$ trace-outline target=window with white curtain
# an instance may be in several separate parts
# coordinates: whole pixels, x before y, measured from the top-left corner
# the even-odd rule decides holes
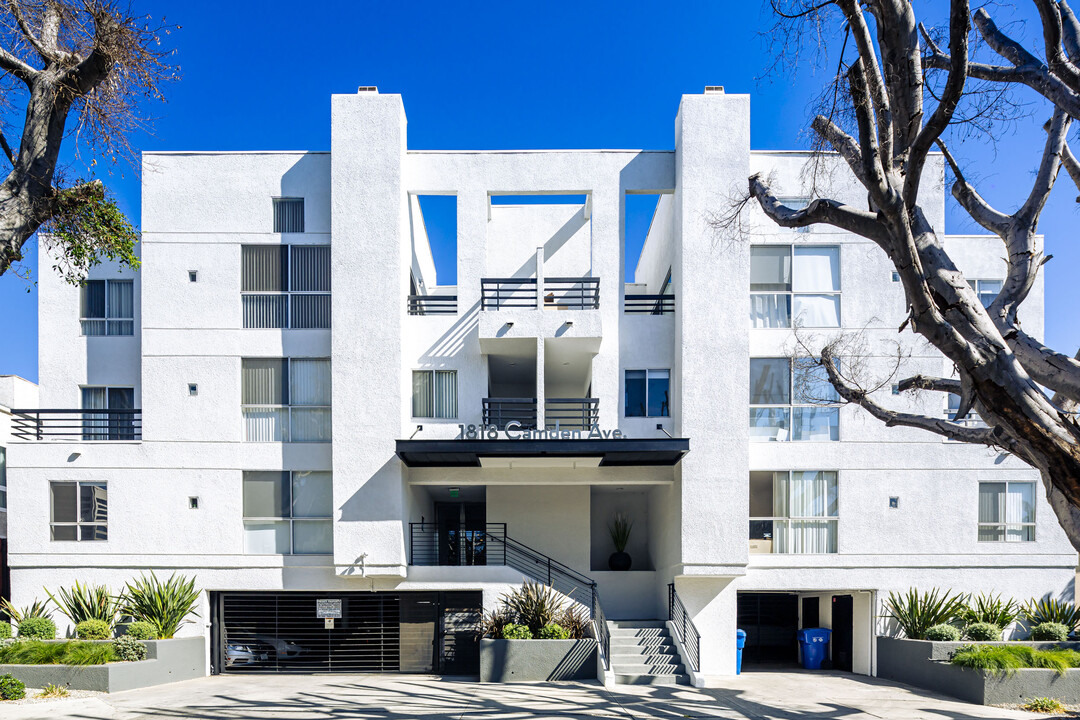
[[[329,328],[331,320],[330,269],[330,245],[244,245],[242,249],[242,273],[241,282],[244,328],[284,328],[303,329]]]
[[[315,358],[243,358],[242,363],[242,412],[244,420],[245,440],[253,442],[331,442],[331,372],[329,359]]]
[[[80,303],[80,315],[81,331],[84,336],[132,336],[134,329],[134,311],[133,280],[85,280],[81,288]]]
[[[286,197],[272,198],[273,206],[273,232],[280,233],[301,233],[305,231],[304,204],[304,198]]]
[[[82,440],[135,440],[134,388],[128,387],[106,387],[92,386],[81,388],[81,409],[88,412],[82,413]]]
[[[838,246],[757,245],[751,247],[750,289],[751,309],[751,326],[755,328],[789,328],[794,323],[807,327],[840,327],[841,290],[840,267],[840,250]]]
[[[988,308],[996,298],[1001,291],[1003,286],[1003,281],[994,279],[969,279],[968,283],[977,294],[984,308]]]
[[[838,475],[836,471],[808,471],[750,472],[750,540],[755,541],[759,551],[777,553],[836,553],[838,545],[837,537],[838,511]]]
[[[800,358],[793,361],[789,358],[750,358],[749,428],[751,442],[793,441],[838,441],[839,433],[839,398],[822,367],[810,359]]]
[[[332,517],[333,497],[331,473],[314,471],[247,472],[243,472],[243,500],[244,552],[250,554],[329,554],[333,552],[333,534]]]
[[[417,418],[440,419],[457,419],[457,401],[456,370],[414,370],[412,376],[412,417]]]
[[[1031,482],[980,482],[978,501],[978,542],[1014,542],[1035,540],[1035,484]]]
[[[108,537],[107,519],[108,511],[107,484],[103,482],[55,482],[50,482],[51,530],[51,539],[55,541],[106,541]]]

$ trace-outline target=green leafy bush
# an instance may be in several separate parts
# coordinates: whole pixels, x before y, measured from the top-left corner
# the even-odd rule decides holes
[[[98,640],[107,639],[111,634],[111,627],[104,621],[96,619],[89,619],[81,622],[76,625],[76,634],[78,638],[86,640]]]
[[[54,642],[29,641],[15,643],[0,647],[0,664],[42,665],[47,664],[86,665],[98,665],[111,662],[116,658],[112,645],[80,641]]]
[[[935,641],[959,641],[962,635],[960,630],[954,626],[947,624],[939,624],[928,628],[925,634],[925,639]]]
[[[10,674],[0,675],[0,700],[18,700],[25,697],[25,684]]]
[[[534,581],[526,581],[521,588],[502,596],[501,601],[516,623],[526,625],[534,637],[546,625],[556,622],[564,611],[565,597],[549,586]]]
[[[116,638],[111,646],[115,653],[116,658],[121,661],[130,662],[145,660],[147,656],[147,648],[145,643],[130,635],[125,635]]]
[[[1068,649],[1037,650],[1028,646],[1017,646],[967,645],[954,652],[950,659],[951,663],[960,666],[995,673],[1011,674],[1022,668],[1034,668],[1051,669],[1061,675],[1068,669],[1080,666],[1080,653]]]
[[[937,589],[925,592],[920,592],[911,587],[904,595],[891,592],[885,603],[886,616],[894,620],[907,638],[914,639],[924,639],[929,628],[936,625],[947,623],[957,617],[964,606],[964,597],[947,591],[943,594]]]
[[[18,636],[25,638],[39,640],[51,640],[55,638],[57,633],[56,625],[51,619],[44,617],[25,617],[18,623]]]
[[[989,623],[975,623],[965,627],[965,635],[968,639],[978,641],[1000,641],[1002,638],[1002,629],[996,625]]]
[[[104,622],[110,630],[117,622],[121,601],[119,597],[113,596],[105,586],[96,586],[82,585],[77,581],[71,589],[60,588],[58,592],[59,598],[45,590],[53,603],[76,625],[88,620],[98,620]]]
[[[143,621],[136,621],[131,623],[127,626],[125,634],[139,640],[150,640],[157,639],[157,631],[153,624]]]
[[[527,626],[513,623],[508,623],[503,629],[502,639],[513,640],[524,640],[533,639],[533,635]]]
[[[1031,627],[1045,623],[1058,623],[1066,626],[1071,633],[1080,626],[1080,609],[1073,603],[1047,598],[1040,600],[1031,600],[1021,608],[1021,614]]]
[[[161,582],[152,571],[149,577],[143,575],[137,580],[128,583],[124,594],[125,598],[121,612],[130,615],[136,620],[141,620],[152,624],[156,629],[156,636],[163,639],[172,638],[181,626],[189,621],[187,616],[192,615],[198,617],[195,607],[201,592],[195,588],[195,579],[173,574],[167,581]]]
[[[537,639],[560,640],[569,639],[569,631],[556,623],[549,623],[541,628],[536,635]]]
[[[995,625],[1000,628],[1008,627],[1019,617],[1021,610],[1014,600],[1002,600],[1000,595],[981,594],[976,597],[967,599],[959,613],[959,617],[967,626],[979,623],[987,623]]]
[[[1035,625],[1031,630],[1031,639],[1038,641],[1052,641],[1063,642],[1068,639],[1069,631],[1067,627],[1060,623],[1046,622]]]
[[[14,634],[12,626],[9,622],[0,621],[0,640],[11,638]]]
[[[1050,713],[1059,713],[1064,712],[1066,708],[1059,700],[1051,698],[1042,697],[1038,698],[1033,698],[1026,703],[1020,706],[1021,709],[1029,712]]]

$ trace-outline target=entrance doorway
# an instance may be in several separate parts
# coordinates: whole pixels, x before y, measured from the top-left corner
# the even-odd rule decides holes
[[[853,651],[854,601],[853,595],[833,595],[832,600],[832,633],[831,638],[833,667],[838,670],[852,671]]]
[[[438,554],[439,566],[463,566],[486,565],[486,502],[437,502],[434,505],[436,518]]]

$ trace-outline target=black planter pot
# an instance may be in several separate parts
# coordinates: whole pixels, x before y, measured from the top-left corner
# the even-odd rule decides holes
[[[632,560],[630,555],[625,552],[614,552],[609,558],[609,569],[613,571],[627,571],[631,568]]]

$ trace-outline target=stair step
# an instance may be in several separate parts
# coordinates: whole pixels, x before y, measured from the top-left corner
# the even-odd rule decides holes
[[[669,636],[659,637],[611,636],[611,646],[641,647],[646,646],[661,646],[674,645],[673,639]]]
[[[677,649],[672,645],[665,645],[661,646],[637,646],[633,647],[619,646],[612,646],[611,656],[617,660],[621,658],[640,658],[653,657],[657,658],[662,657],[667,658],[678,657]]]
[[[661,664],[635,663],[612,663],[612,671],[616,673],[629,674],[672,675],[683,674],[685,671],[685,666],[681,663]]]
[[[631,664],[660,665],[670,665],[681,663],[681,658],[675,654],[658,654],[654,653],[642,654],[626,654],[614,653],[611,657],[611,662],[618,665]]]
[[[638,685],[690,685],[690,677],[684,674],[680,675],[659,675],[624,673],[615,672],[615,684]]]
[[[613,628],[608,630],[611,637],[665,637],[669,635],[667,629],[657,628]]]
[[[609,628],[666,628],[667,621],[659,620],[618,620],[614,621],[608,621]]]

